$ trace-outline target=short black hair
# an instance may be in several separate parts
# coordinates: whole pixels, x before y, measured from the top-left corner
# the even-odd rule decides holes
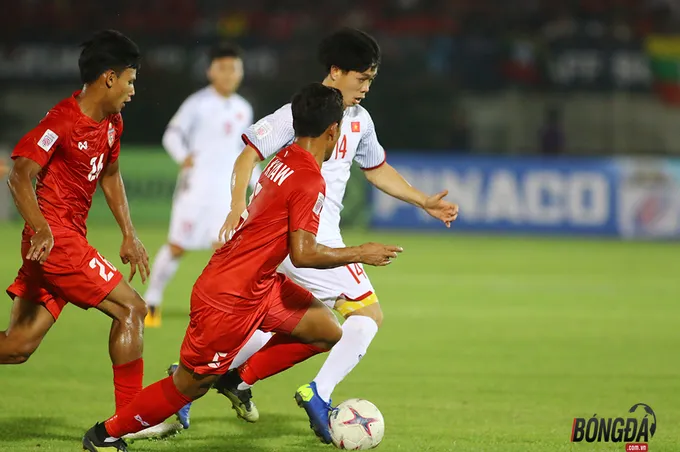
[[[119,74],[128,68],[138,69],[140,65],[141,54],[138,47],[132,40],[116,30],[105,30],[96,33],[86,41],[81,44],[82,50],[79,59],[79,65],[81,81],[86,84],[94,82],[102,73],[111,70]]]
[[[380,65],[381,59],[381,50],[376,40],[366,33],[357,29],[349,28],[343,28],[324,38],[319,45],[318,54],[318,58],[328,73],[332,66],[335,66],[346,72],[351,71],[363,72],[369,69],[376,68]]]
[[[328,127],[334,123],[341,123],[344,112],[344,103],[342,95],[338,89],[326,86],[320,83],[312,83],[302,88],[292,99],[292,106],[293,126],[296,137],[310,137],[315,138],[320,136]]]
[[[229,42],[222,41],[217,43],[210,48],[208,56],[210,62],[214,61],[215,59],[229,57],[238,58],[242,59],[243,55],[243,50],[237,45],[233,43]]]

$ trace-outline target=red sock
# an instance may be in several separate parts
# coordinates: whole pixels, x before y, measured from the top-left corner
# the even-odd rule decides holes
[[[279,333],[274,335],[272,339],[261,349],[238,368],[239,375],[244,382],[251,385],[258,381],[269,377],[285,370],[315,355],[327,351],[318,347],[300,342],[291,336]]]
[[[143,359],[140,358],[125,364],[113,366],[114,385],[116,412],[130,403],[143,388]]]
[[[174,377],[170,376],[143,389],[128,405],[121,409],[112,417],[105,422],[106,430],[110,436],[119,438],[126,434],[140,431],[148,427],[157,425],[178,411],[185,405],[192,400],[178,391],[173,382]]]

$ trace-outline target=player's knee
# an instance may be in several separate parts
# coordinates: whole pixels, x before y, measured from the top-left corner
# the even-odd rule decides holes
[[[138,324],[143,322],[147,314],[148,310],[147,304],[145,302],[137,292],[133,290],[133,293],[130,297],[129,301],[124,304],[123,319],[118,319],[133,322]]]
[[[169,246],[170,251],[173,258],[178,258],[182,257],[185,251],[181,246],[174,244],[170,243]]]
[[[348,312],[343,317],[348,318],[351,316],[362,316],[370,318],[374,321],[379,328],[382,326],[384,315],[379,303],[375,302],[374,303],[364,306],[359,309]]]
[[[2,355],[0,355],[0,363],[5,364],[21,364],[26,362],[37,349],[40,342],[30,338],[19,335],[6,336],[7,338],[9,347],[3,347]]]
[[[130,307],[131,316],[136,319],[143,322],[148,312],[148,306],[141,297],[137,295],[136,299]]]
[[[341,326],[335,317],[333,317],[333,321],[329,322],[327,326],[323,328],[323,332],[322,343],[326,346],[321,348],[327,348],[329,351],[342,337],[343,331]]]
[[[217,380],[220,376],[216,375],[201,375],[193,373],[186,368],[183,364],[180,364],[179,368],[172,376],[174,385],[180,393],[194,400],[198,399],[205,395]]]
[[[327,340],[331,348],[338,342],[339,342],[342,337],[343,331],[339,323],[335,323],[334,328],[331,329],[329,333],[329,337]]]
[[[358,313],[357,315],[363,315],[363,316],[371,318],[376,324],[379,329],[381,326],[383,321],[384,315],[381,309],[380,310],[378,306],[378,309],[377,309],[365,314]]]

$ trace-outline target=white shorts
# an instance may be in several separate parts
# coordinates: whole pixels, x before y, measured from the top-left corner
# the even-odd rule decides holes
[[[191,196],[186,192],[179,194],[174,198],[173,203],[168,240],[170,244],[176,245],[186,250],[198,250],[211,249],[214,243],[218,241],[219,232],[230,209],[229,200],[222,200],[206,204],[205,199],[197,200],[195,196]]]
[[[347,266],[329,269],[296,268],[288,256],[279,267],[278,271],[284,274],[297,284],[308,290],[318,299],[332,309],[338,299],[355,300],[362,300],[374,293],[373,287],[361,264],[351,264]]]

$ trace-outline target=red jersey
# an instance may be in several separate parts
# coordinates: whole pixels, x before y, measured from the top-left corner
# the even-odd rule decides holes
[[[243,302],[258,302],[268,291],[274,283],[277,268],[289,253],[289,232],[302,229],[316,235],[319,227],[319,218],[324,202],[326,185],[319,166],[312,155],[295,143],[278,153],[262,173],[247,209],[243,214],[241,222],[232,238],[215,253],[194,286],[195,292],[215,308],[224,310],[236,300]]]
[[[37,126],[25,135],[14,148],[12,158],[25,157],[37,162],[42,168],[37,177],[36,192],[39,207],[54,234],[72,231],[86,236],[86,221],[95,191],[100,173],[105,166],[116,161],[120,151],[120,138],[123,128],[122,118],[120,114],[111,115],[98,123],[83,113],[75,98],[80,92],[76,92],[53,107]],[[30,232],[30,228],[26,225],[24,232]]]

